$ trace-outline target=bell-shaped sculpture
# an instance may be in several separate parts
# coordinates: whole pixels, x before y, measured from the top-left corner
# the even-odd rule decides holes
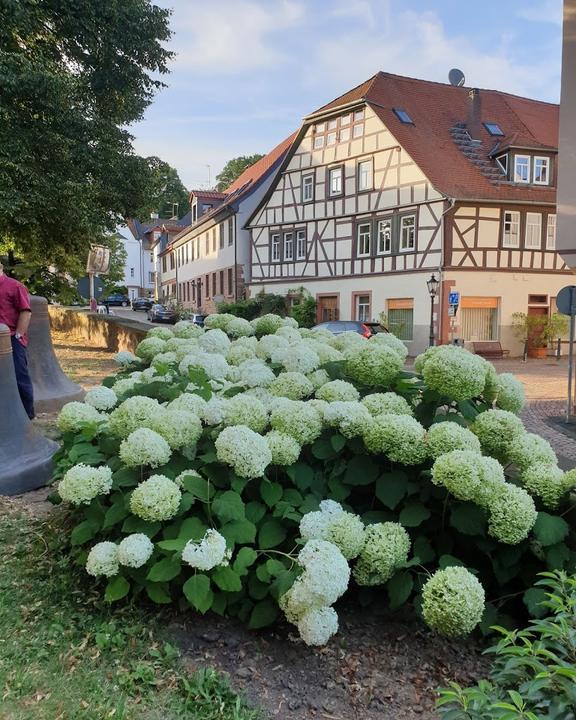
[[[47,299],[37,296],[30,296],[32,314],[28,334],[29,338],[28,351],[28,363],[34,391],[34,407],[36,412],[52,412],[61,409],[66,403],[77,400],[82,400],[84,392],[80,386],[74,383],[64,374],[55,355],[51,337]]]
[[[52,457],[58,448],[58,444],[40,434],[29,419],[21,402],[17,385],[12,355],[10,332],[6,325],[0,323],[0,495],[16,495],[46,485],[50,480],[52,472]]]

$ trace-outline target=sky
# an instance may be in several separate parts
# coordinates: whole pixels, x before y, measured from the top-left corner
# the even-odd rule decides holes
[[[157,94],[142,121],[131,127],[137,154],[156,155],[174,166],[188,189],[212,187],[216,175],[231,157],[267,152],[300,126],[304,116],[380,71],[447,83],[448,70],[456,66],[464,72],[467,86],[497,89],[546,101],[559,102],[560,81],[562,0],[313,0],[155,0],[158,5],[172,10],[170,23],[173,33],[169,46],[176,55],[169,65],[170,73],[162,78],[167,86]]]

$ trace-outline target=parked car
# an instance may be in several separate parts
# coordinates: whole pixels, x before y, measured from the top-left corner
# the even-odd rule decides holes
[[[191,322],[199,327],[204,327],[204,322],[207,315],[203,314],[193,314],[190,318],[190,322]]]
[[[128,307],[130,304],[130,298],[126,295],[119,293],[112,293],[107,298],[103,298],[99,301],[101,305],[117,306]]]
[[[337,335],[346,332],[355,332],[367,338],[371,337],[375,334],[388,331],[383,325],[377,322],[347,321],[342,321],[331,321],[318,324],[312,329],[323,329]]]
[[[175,310],[164,305],[160,304],[153,304],[147,312],[147,317],[149,321],[154,322],[175,324],[178,319],[178,316]]]
[[[146,311],[150,309],[154,305],[154,301],[152,298],[142,297],[132,299],[132,308],[134,311],[138,311],[142,310]]]

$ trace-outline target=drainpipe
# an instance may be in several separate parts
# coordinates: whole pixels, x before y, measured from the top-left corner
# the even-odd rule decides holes
[[[438,315],[438,325],[437,338],[441,341],[443,333],[444,317],[444,300],[443,277],[443,270],[446,264],[445,251],[445,215],[454,208],[456,200],[453,198],[444,197],[447,204],[446,209],[442,212],[441,219],[442,243],[442,263],[438,270],[440,285]]]

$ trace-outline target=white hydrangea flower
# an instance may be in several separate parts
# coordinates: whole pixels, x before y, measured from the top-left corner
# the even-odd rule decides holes
[[[188,392],[184,392],[184,393],[168,403],[167,408],[168,411],[175,410],[181,410],[201,416],[205,409],[207,402],[200,396],[196,394]]]
[[[197,343],[188,339],[175,336],[166,341],[166,344],[164,350],[166,352],[172,352],[177,353],[180,349],[185,348],[192,348],[197,347]],[[178,360],[182,359],[177,354]]]
[[[221,424],[223,422],[224,414],[224,410],[226,403],[226,399],[214,396],[206,403],[206,405],[202,412],[202,418],[205,423],[212,426]]]
[[[173,327],[174,333],[177,337],[186,339],[190,339],[197,338],[203,334],[204,330],[193,323],[189,321],[178,321]]]
[[[422,611],[425,622],[432,630],[449,637],[456,637],[469,634],[478,624],[481,620],[484,612],[485,594],[482,586],[475,576],[464,567],[452,566],[435,572],[425,583],[422,592]]]
[[[498,409],[492,409],[479,414],[470,428],[478,437],[484,452],[497,457],[506,455],[515,439],[525,433],[523,423],[517,416],[510,412]]]
[[[183,409],[168,409],[162,416],[156,424],[154,430],[165,439],[171,449],[179,449],[185,447],[192,447],[196,445],[202,433],[202,425],[200,419],[197,415]]]
[[[328,338],[327,336],[325,340],[333,347],[345,354],[350,350],[359,350],[368,347],[368,339],[359,334],[354,331],[347,331],[336,335],[332,335]]]
[[[422,371],[423,377],[427,386],[441,395],[457,401],[467,400],[481,395],[484,388],[488,365],[484,359],[460,347],[443,345],[427,360]]]
[[[309,646],[321,646],[326,644],[331,637],[337,633],[338,629],[338,616],[335,610],[331,607],[320,607],[318,608],[312,608],[303,614],[300,618],[297,625],[300,637]]]
[[[480,454],[481,450],[480,442],[477,436],[469,430],[451,421],[443,421],[432,425],[429,429],[427,435],[427,441],[429,450],[431,457],[435,459],[454,450],[470,450]]]
[[[205,352],[225,355],[231,345],[231,341],[223,330],[218,328],[211,330],[209,330],[199,337],[198,342],[199,347]]]
[[[96,408],[91,405],[80,402],[74,401],[68,403],[62,407],[57,419],[57,423],[58,429],[62,432],[78,432],[89,425],[96,424],[104,420],[105,416],[98,412]]]
[[[175,364],[177,361],[177,357],[176,352],[168,351],[155,355],[151,362],[151,366],[155,368],[159,367],[161,365],[166,365]]]
[[[270,421],[273,429],[277,430],[292,436],[302,445],[310,444],[316,440],[322,431],[322,419],[317,410],[308,403],[292,401],[283,401],[272,408]]]
[[[118,553],[116,544],[112,542],[100,542],[93,546],[88,555],[86,562],[86,571],[93,576],[104,576],[109,577],[117,575],[119,570]]]
[[[85,403],[92,406],[98,410],[103,411],[110,410],[117,404],[118,400],[117,396],[113,389],[101,385],[94,387],[87,391],[84,400]]]
[[[283,318],[282,317],[283,326],[295,329],[298,329],[299,327],[298,323],[295,318],[287,316]]]
[[[217,566],[224,564],[227,558],[226,541],[224,537],[214,529],[208,529],[200,543],[196,543],[189,541],[184,548],[182,555],[182,561],[193,567],[205,571],[210,570]]]
[[[525,404],[526,399],[523,385],[512,373],[505,373],[498,375],[497,379],[498,387],[496,402],[497,407],[511,412],[517,415],[521,412]]]
[[[382,414],[413,415],[413,411],[409,404],[405,398],[393,392],[388,392],[384,393],[373,393],[365,396],[361,401],[364,406],[369,410],[370,414],[374,416]]]
[[[129,351],[120,351],[116,353],[114,358],[117,363],[121,365],[127,365],[139,361],[136,355]]]
[[[180,489],[176,483],[164,475],[153,475],[136,487],[130,498],[130,509],[133,514],[147,521],[152,522],[168,520],[175,516],[178,511],[182,495]]]
[[[263,387],[254,387],[252,388],[248,388],[244,393],[244,395],[256,398],[262,403],[268,412],[270,412],[273,406],[278,402],[278,398],[272,395]]]
[[[276,330],[275,334],[286,339],[290,343],[299,343],[301,340],[301,335],[298,329],[287,326],[283,326]]]
[[[354,569],[354,577],[357,583],[362,586],[370,586],[383,584],[389,580],[400,567],[404,566],[407,561],[411,545],[409,535],[401,524],[392,522],[386,522],[366,526],[365,532],[365,542]]]
[[[359,349],[354,348],[353,352],[347,356],[346,369],[349,376],[361,384],[367,386],[389,386],[401,370],[403,362],[395,351],[381,344],[367,343]]]
[[[460,500],[469,501],[475,499],[481,487],[481,481],[479,469],[482,456],[477,452],[469,450],[453,450],[438,457],[435,461],[432,468],[432,481],[435,485],[444,486],[449,492]]]
[[[169,328],[164,326],[158,327],[158,326],[150,329],[147,333],[147,337],[156,337],[166,341],[173,337],[174,335],[173,331]]]
[[[537,514],[534,503],[530,495],[524,489],[505,482],[493,495],[488,505],[489,517],[488,533],[502,543],[514,545],[525,539],[536,522]]]
[[[343,361],[345,358],[344,354],[327,343],[315,338],[307,338],[303,340],[303,344],[309,346],[318,356],[322,365],[329,362],[334,362]]]
[[[136,355],[144,360],[151,361],[153,357],[159,353],[163,352],[167,342],[159,337],[150,336],[141,341],[136,348]]]
[[[272,335],[282,326],[289,326],[294,324],[288,321],[291,319],[285,319],[275,314],[268,313],[251,321],[253,327],[257,336]]]
[[[216,353],[210,353],[198,351],[187,355],[182,359],[179,365],[179,371],[181,375],[186,376],[190,367],[195,367],[203,369],[206,373],[209,379],[221,381],[227,377],[230,371],[230,367],[224,357]]]
[[[140,377],[136,378],[132,376],[127,378],[122,378],[115,381],[114,386],[114,392],[120,399],[122,395],[130,391],[135,387],[139,380]]]
[[[292,596],[297,603],[305,602],[308,607],[315,606],[328,606],[336,602],[347,590],[350,577],[350,570],[346,560],[338,548],[333,544],[327,541],[314,539],[307,542],[298,554],[298,562],[304,569],[303,574],[298,577],[291,589]]]
[[[293,400],[300,400],[309,396],[313,393],[314,389],[312,384],[305,375],[299,372],[282,372],[275,379],[268,387],[271,394]]]
[[[488,456],[478,456],[478,471],[480,478],[480,485],[474,496],[474,502],[483,507],[488,508],[493,499],[500,491],[502,486],[506,481],[504,470],[503,466],[495,459]]]
[[[557,508],[562,498],[567,492],[565,485],[565,476],[563,471],[556,465],[544,463],[535,463],[527,468],[522,474],[522,482],[525,488],[532,496],[539,497],[546,508],[553,509]]]
[[[428,457],[428,447],[425,441],[426,433],[422,425],[411,416],[405,415],[382,414],[375,417],[367,425],[363,436],[366,447],[370,452],[386,454],[392,461],[408,465],[414,465],[422,463]]]
[[[62,500],[69,502],[75,505],[88,504],[96,497],[100,495],[108,494],[112,487],[112,470],[107,466],[93,467],[81,463],[74,466],[67,471],[58,486],[58,492]]]
[[[249,321],[243,318],[237,317],[233,317],[229,322],[225,330],[229,336],[234,338],[245,337],[254,335],[254,329]]]
[[[175,350],[178,363],[180,364],[184,358],[190,355],[201,352],[198,346],[197,339],[191,340],[186,340],[181,343]]]
[[[243,344],[238,344],[233,341],[225,356],[228,363],[233,366],[240,366],[244,361],[254,359],[256,355],[255,349]]]
[[[154,549],[154,545],[150,539],[144,533],[136,533],[127,536],[118,544],[117,552],[118,562],[122,565],[129,567],[136,568],[142,567],[151,557]]]
[[[435,355],[441,348],[445,347],[453,349],[456,349],[456,346],[450,345],[446,346],[442,345],[437,345],[429,347],[424,353],[418,355],[415,359],[414,366],[415,372],[422,374],[425,365],[427,361]]]
[[[258,359],[254,358],[243,361],[238,367],[238,382],[248,387],[268,387],[275,380],[275,376],[273,372],[265,363]]]
[[[165,412],[165,408],[155,399],[144,396],[134,396],[125,400],[116,408],[112,412],[109,417],[108,424],[109,431],[115,436],[121,438],[125,438],[132,432],[140,428],[145,427],[152,429]]]
[[[343,436],[349,439],[355,437],[364,436],[373,421],[369,411],[360,402],[352,401],[336,401],[328,404],[323,413],[324,420],[327,425],[331,427],[337,427]]]
[[[272,363],[281,364],[287,372],[309,373],[317,369],[320,364],[320,358],[314,351],[302,343],[290,345],[288,348],[281,348],[272,351],[270,359]]]
[[[507,458],[517,466],[521,472],[522,471],[535,464],[543,463],[555,465],[557,462],[556,454],[548,441],[538,435],[531,433],[523,433],[515,435],[507,447]]]
[[[260,338],[256,350],[256,355],[263,360],[269,360],[273,352],[281,349],[286,350],[289,348],[290,344],[288,340],[278,335],[266,335]]]
[[[269,421],[267,408],[256,398],[243,394],[238,394],[227,400],[223,409],[223,422],[225,426],[244,425],[258,433],[262,433],[267,426]]]
[[[325,539],[328,525],[333,519],[345,512],[340,504],[332,500],[321,501],[320,510],[308,512],[301,518],[299,526],[301,537],[306,540],[319,539]]]
[[[400,358],[403,364],[408,356],[408,349],[404,342],[391,333],[380,332],[373,335],[369,340],[369,342],[383,345],[393,350]]]
[[[315,391],[316,391],[324,385],[330,381],[330,377],[324,369],[320,368],[306,375],[307,378],[311,383]]]
[[[171,454],[171,450],[169,445],[165,439],[158,433],[153,430],[146,428],[140,428],[130,433],[127,438],[122,441],[119,451],[119,456],[123,463],[128,467],[136,467],[142,465],[146,465],[152,467],[158,467],[165,464],[170,460]]]
[[[338,547],[347,560],[351,560],[357,557],[361,552],[365,543],[365,527],[362,521],[357,515],[347,512],[339,513],[329,521],[324,538]]]
[[[322,385],[316,392],[316,397],[330,403],[338,401],[358,401],[360,394],[352,384],[342,380],[334,380]]]
[[[289,466],[297,461],[301,452],[301,447],[295,439],[287,434],[272,430],[264,436],[272,455],[272,465]]]
[[[224,428],[216,440],[215,445],[218,460],[232,467],[238,476],[248,478],[262,477],[266,468],[272,461],[272,454],[266,441],[263,437],[246,426],[239,425]]]

